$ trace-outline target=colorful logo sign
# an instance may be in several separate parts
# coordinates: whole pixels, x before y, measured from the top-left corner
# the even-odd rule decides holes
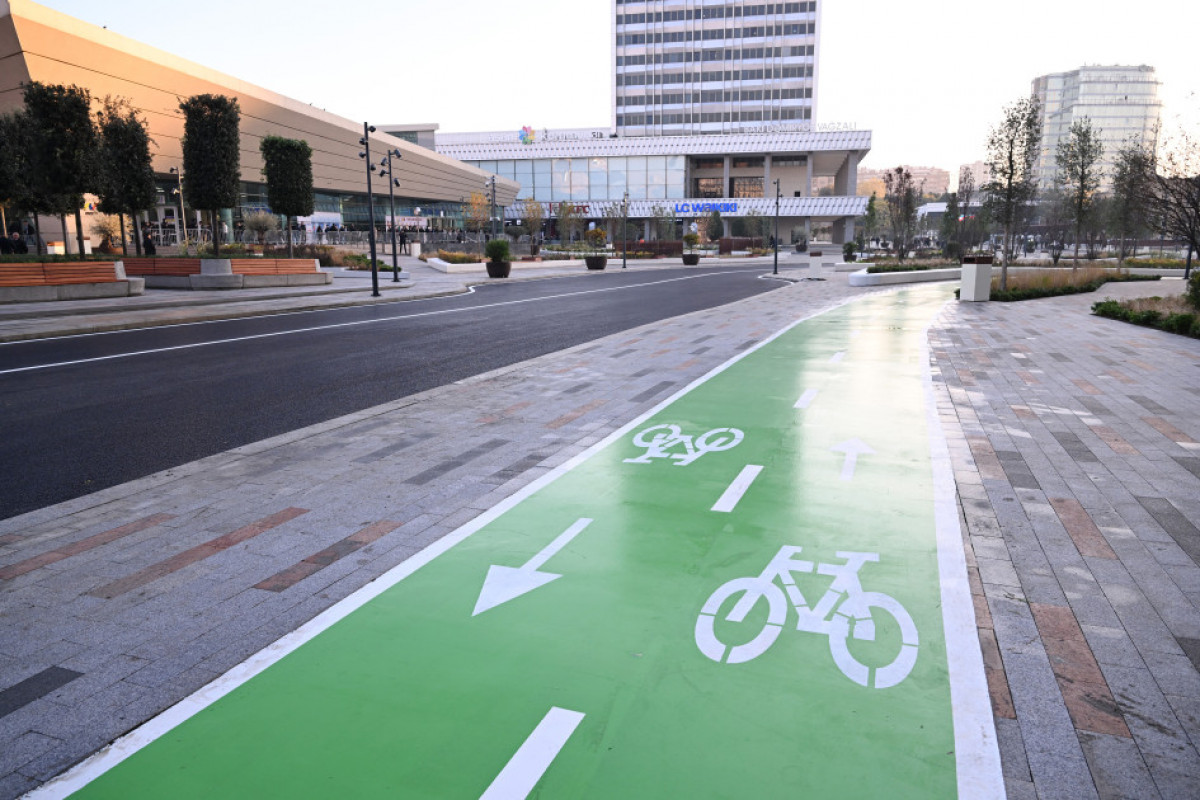
[[[528,126],[524,126],[519,133],[519,137],[522,144],[527,145],[532,144],[535,140],[535,130]]]
[[[677,203],[675,206],[675,213],[710,213],[714,211],[730,213],[736,213],[738,209],[738,203]]]

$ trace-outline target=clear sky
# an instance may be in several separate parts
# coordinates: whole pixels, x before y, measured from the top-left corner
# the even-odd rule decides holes
[[[351,119],[390,123],[437,122],[443,131],[609,126],[611,120],[610,0],[443,0],[351,0],[207,0],[201,3],[150,0],[43,0],[44,5]],[[1193,130],[1200,127],[1200,65],[1193,40],[1200,27],[1200,4],[1192,0],[1009,0],[988,2],[943,0],[824,0],[817,122],[851,122],[873,131],[873,149],[863,166],[886,167],[901,163],[942,167],[956,175],[958,165],[983,158],[988,128],[999,120],[1004,105],[1028,94],[1033,77],[1090,64],[1148,64],[1157,68],[1167,124],[1179,117]]]

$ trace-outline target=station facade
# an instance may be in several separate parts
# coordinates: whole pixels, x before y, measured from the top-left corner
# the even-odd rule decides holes
[[[656,238],[657,221],[667,215],[685,224],[718,211],[729,234],[734,218],[774,217],[779,193],[780,239],[785,243],[811,237],[815,229],[829,227],[834,243],[853,239],[855,218],[865,213],[868,198],[855,196],[858,164],[871,148],[871,132],[860,130],[787,130],[682,136],[616,136],[608,129],[534,130],[526,127],[519,132],[452,133],[436,135],[437,152],[520,184],[515,203],[505,209],[506,220],[520,220],[523,200],[531,199],[541,204],[546,219],[555,219],[562,204],[570,204],[576,215],[595,223],[625,217],[644,228],[646,239]],[[832,194],[814,192],[814,178],[833,178]]]

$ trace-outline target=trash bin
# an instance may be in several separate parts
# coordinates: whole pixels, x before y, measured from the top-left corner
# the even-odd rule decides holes
[[[973,302],[986,301],[990,299],[991,272],[993,259],[989,257],[966,257],[962,267],[960,300]]]

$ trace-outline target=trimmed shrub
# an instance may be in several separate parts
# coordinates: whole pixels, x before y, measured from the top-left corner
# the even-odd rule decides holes
[[[489,260],[496,262],[510,261],[511,256],[509,244],[506,239],[496,238],[487,242],[485,248],[485,252]]]
[[[1171,313],[1162,322],[1162,328],[1167,331],[1179,334],[1190,335],[1191,330],[1197,319],[1197,315],[1188,313]]]
[[[1187,289],[1186,296],[1189,303],[1195,309],[1200,310],[1200,269],[1190,277]]]

